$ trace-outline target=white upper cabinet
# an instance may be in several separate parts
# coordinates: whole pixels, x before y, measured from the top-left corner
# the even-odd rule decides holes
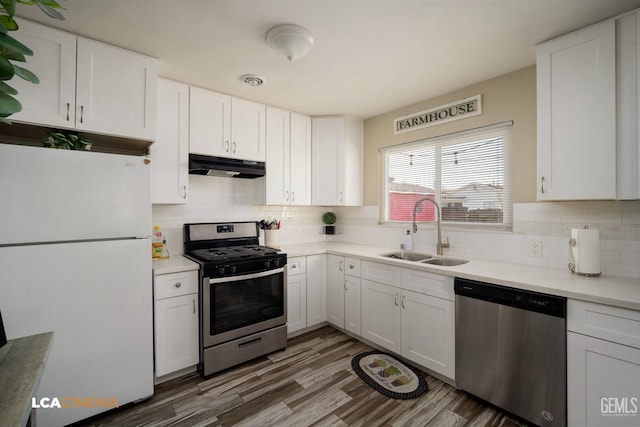
[[[188,202],[188,166],[189,136],[188,132],[189,120],[189,85],[165,79],[159,78],[158,83],[157,106],[157,138],[150,148],[152,178],[151,183],[151,201],[155,204],[180,204]]]
[[[83,38],[78,38],[77,54],[76,128],[87,131],[125,136],[143,139],[151,139],[155,138],[157,60]]]
[[[266,123],[266,203],[272,205],[311,205],[311,117],[267,106]]]
[[[190,98],[190,153],[235,158],[256,161],[265,161],[266,136],[265,127],[265,105],[232,97],[196,87],[191,87]]]
[[[587,27],[537,46],[537,128],[538,150],[537,165],[538,171],[537,200],[634,199],[640,197],[640,178],[637,171],[640,160],[638,136],[638,83],[639,79],[637,38],[638,26],[637,11]]]
[[[62,128],[75,128],[76,56],[76,36],[65,32],[16,18],[20,29],[12,36],[33,50],[34,55],[27,58],[27,62],[24,67],[35,73],[40,80],[39,84],[33,84],[18,77],[14,78],[8,83],[18,91],[18,98],[22,105],[22,111],[11,116],[12,121],[34,123]]]
[[[312,117],[312,205],[335,206],[341,205],[356,206],[362,205],[363,189],[363,121],[358,119],[340,116],[341,117]]]
[[[14,37],[34,50],[34,57],[28,57],[27,68],[39,77],[40,84],[34,85],[17,78],[11,82],[19,92],[18,98],[23,106],[23,111],[12,116],[13,120],[47,126],[82,130],[88,132],[140,139],[153,140],[155,135],[157,60],[118,48],[100,43],[27,21],[18,20],[20,27]]]

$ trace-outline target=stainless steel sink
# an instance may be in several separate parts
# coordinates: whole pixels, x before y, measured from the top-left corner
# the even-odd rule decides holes
[[[427,264],[443,266],[456,266],[464,264],[469,262],[469,260],[459,258],[441,257],[432,257],[434,258],[426,259],[419,262]]]
[[[384,254],[381,256],[390,258],[403,260],[421,262],[425,262],[433,257],[432,255],[428,254],[410,251],[398,251],[395,252]]]

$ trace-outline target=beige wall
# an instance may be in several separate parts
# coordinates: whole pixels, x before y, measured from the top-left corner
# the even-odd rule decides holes
[[[440,97],[428,100],[368,119],[364,123],[364,205],[378,205],[379,185],[378,148],[424,139],[507,121],[513,121],[513,147],[512,151],[513,203],[534,202],[536,197],[536,74],[535,65],[521,70],[476,84]],[[476,116],[397,135],[393,134],[393,120],[399,117],[436,107],[478,94],[482,94],[482,114]]]

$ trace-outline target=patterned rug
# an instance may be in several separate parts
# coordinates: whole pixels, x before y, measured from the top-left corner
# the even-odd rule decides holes
[[[427,383],[423,376],[416,370],[403,364],[391,355],[377,351],[370,351],[354,356],[351,363],[352,367],[358,376],[368,385],[385,396],[395,399],[411,399],[416,398],[424,394],[428,389]]]

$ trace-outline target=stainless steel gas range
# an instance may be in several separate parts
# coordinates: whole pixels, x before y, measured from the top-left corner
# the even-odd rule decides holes
[[[184,255],[200,264],[200,323],[201,373],[206,376],[257,357],[286,347],[287,337],[286,323],[287,319],[286,271],[287,255],[274,249],[258,245],[259,228],[257,222],[233,222],[229,223],[193,223],[184,225]]]

